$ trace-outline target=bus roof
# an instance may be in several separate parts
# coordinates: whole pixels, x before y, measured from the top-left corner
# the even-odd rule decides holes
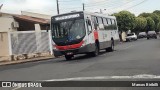
[[[106,14],[98,13],[96,13],[84,11],[85,14],[87,14],[99,17],[104,17],[113,19],[117,19],[116,18],[115,16],[110,16]]]
[[[54,17],[67,15],[72,14],[78,13],[82,13],[91,15],[99,17],[104,17],[113,19],[117,19],[116,18],[115,16],[110,16],[106,14],[96,13],[84,11],[74,11],[76,12],[71,12],[57,15],[53,16]]]

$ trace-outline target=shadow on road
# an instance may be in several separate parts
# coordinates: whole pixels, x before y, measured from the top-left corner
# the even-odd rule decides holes
[[[43,61],[31,62],[24,63],[11,65],[1,66],[0,67],[0,72],[3,71],[12,69],[16,69],[27,68],[36,66],[40,65],[51,64],[71,64],[79,62],[87,62],[94,61],[98,60],[94,58],[96,58],[99,56],[95,57],[94,57],[84,54],[80,55],[75,55],[75,56],[72,60],[66,61],[68,60],[64,60],[66,59],[62,57],[63,58],[58,58],[46,60]],[[107,52],[103,50],[101,51],[100,51],[99,55],[103,55],[104,54],[109,53],[111,52]]]

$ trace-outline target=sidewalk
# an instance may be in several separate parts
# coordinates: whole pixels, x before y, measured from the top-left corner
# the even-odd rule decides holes
[[[44,60],[53,59],[55,57],[53,56],[49,56],[47,57],[39,57],[30,59],[20,60],[12,61],[4,60],[1,56],[0,59],[0,66],[9,65],[17,64],[30,62],[43,61]]]

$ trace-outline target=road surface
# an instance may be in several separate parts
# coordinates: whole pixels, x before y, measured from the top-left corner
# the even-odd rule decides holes
[[[159,77],[160,73],[160,39],[152,39],[150,40],[143,39],[133,42],[122,43],[116,46],[114,52],[109,52],[101,51],[99,56],[97,57],[90,57],[86,55],[79,55],[74,58],[74,60],[68,61],[65,60],[65,58],[61,58],[48,60],[46,61],[32,62],[21,64],[5,66],[1,66],[0,69],[0,80],[3,81],[20,81],[29,81],[44,80],[48,80],[52,81],[57,80],[66,80],[71,78],[74,80],[111,80],[115,81],[128,80],[139,80],[139,76],[141,78],[147,77],[151,78],[155,77]],[[128,90],[128,88],[67,88],[67,90],[80,90],[84,89],[95,90],[93,89],[100,90]],[[157,90],[159,88],[133,88],[132,90],[136,89],[137,90],[153,90],[153,89]],[[55,88],[52,90],[66,90],[66,88]],[[42,90],[45,88],[40,88],[36,90]],[[128,76],[129,78],[127,79],[123,76]],[[113,76],[118,76],[114,79]],[[19,90],[23,90],[21,87]],[[160,80],[159,78],[155,80]],[[100,77],[102,78],[97,78]],[[27,90],[29,89],[24,89]],[[46,89],[49,90],[51,89]]]

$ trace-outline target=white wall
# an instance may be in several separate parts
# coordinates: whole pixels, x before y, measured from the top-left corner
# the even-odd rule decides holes
[[[14,19],[10,17],[0,17],[0,32],[4,32],[13,31],[17,31],[17,29],[13,28],[12,27],[11,23],[12,24],[13,21],[14,23]]]

